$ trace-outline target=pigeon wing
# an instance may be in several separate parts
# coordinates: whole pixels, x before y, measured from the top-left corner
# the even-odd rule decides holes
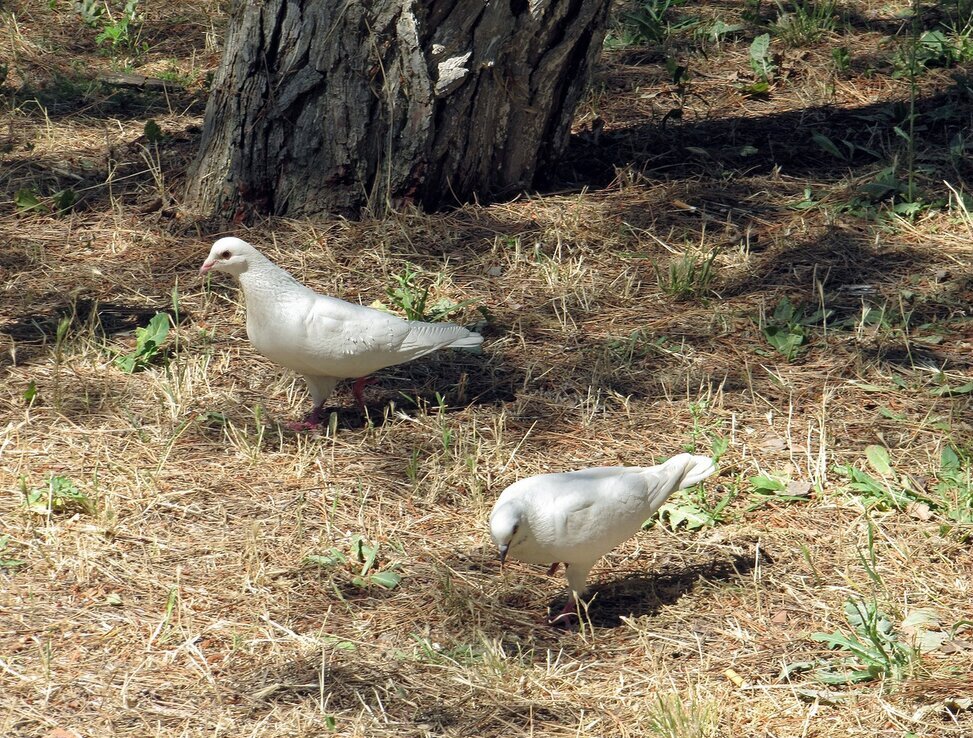
[[[303,327],[306,338],[304,350],[318,374],[340,377],[361,377],[383,368],[408,360],[409,356],[403,356],[400,349],[409,333],[409,324],[404,320],[380,311],[325,296],[318,296],[306,314]]]
[[[308,312],[304,327],[307,338],[306,350],[315,358],[319,374],[342,377],[361,377],[386,367],[410,361],[443,347],[472,348],[483,342],[481,336],[457,325],[410,322],[384,312],[367,307],[324,296],[318,296]]]

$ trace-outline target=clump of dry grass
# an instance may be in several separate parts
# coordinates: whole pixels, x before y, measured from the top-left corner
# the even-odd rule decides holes
[[[364,420],[342,390],[334,432],[293,436],[282,427],[305,403],[303,385],[254,353],[246,341],[242,307],[232,283],[195,277],[212,235],[171,207],[199,118],[178,110],[156,118],[173,137],[147,163],[142,119],[108,119],[79,110],[57,118],[17,98],[3,113],[15,147],[4,152],[0,316],[0,482],[8,492],[0,501],[0,733],[7,735],[322,735],[752,735],[968,735],[970,582],[969,451],[969,216],[962,207],[876,224],[829,208],[842,197],[843,173],[760,170],[628,167],[603,189],[355,223],[273,220],[240,233],[317,290],[370,303],[410,264],[443,299],[477,299],[457,319],[473,322],[488,313],[484,356],[445,355],[382,373]],[[673,528],[671,516],[616,550],[595,568],[587,624],[572,634],[546,628],[542,616],[563,597],[563,583],[523,564],[501,577],[486,533],[486,515],[501,488],[528,474],[600,464],[643,463],[682,449],[724,449],[719,479],[672,501],[695,522]],[[855,633],[842,608],[849,598],[874,602],[911,647],[902,622],[921,607],[934,610],[943,646],[918,656],[907,679],[828,686],[809,675],[844,656],[811,639],[813,633]],[[821,98],[816,48],[787,84],[755,109],[725,87],[747,47],[726,42],[712,57],[719,74],[699,77],[684,121],[705,115],[739,127],[747,118],[781,116],[758,130],[790,140],[789,112]],[[646,119],[672,90],[647,67],[618,60],[606,72],[619,86],[601,102],[606,134]],[[113,364],[114,352],[132,348],[134,327],[171,308],[177,281],[180,321],[171,329],[169,360],[126,375]],[[768,343],[761,328],[784,296],[802,308],[831,310],[790,361]],[[61,216],[19,212],[8,202],[22,186],[71,187],[76,175],[91,187],[83,207]],[[655,276],[688,253],[716,254],[709,288],[682,300],[664,293]],[[74,23],[67,13],[29,9],[12,37],[26,80],[52,73],[27,51],[43,42],[36,19],[56,19],[47,36]],[[70,479],[93,507],[44,513],[27,508],[21,490],[42,487],[52,475]],[[901,90],[898,80],[842,76],[832,103],[875,103]],[[403,576],[392,590],[362,580],[352,553],[356,539],[377,547],[375,566]],[[912,505],[853,489],[850,468],[869,475],[890,495],[911,489]],[[888,448],[892,473],[882,476],[865,456],[869,445]],[[172,56],[206,48],[204,22]],[[342,567],[312,563],[333,548],[353,557]],[[758,474],[782,481],[783,493],[755,493]],[[739,140],[705,131],[713,152],[739,146]],[[822,207],[793,209],[808,186],[821,194]],[[949,447],[964,460],[952,478],[942,464]],[[627,89],[624,79],[654,85],[654,99]],[[166,205],[140,213],[157,196]]]

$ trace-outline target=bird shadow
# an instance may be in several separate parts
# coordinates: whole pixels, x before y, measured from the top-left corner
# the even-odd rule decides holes
[[[615,581],[590,587],[585,598],[588,604],[586,617],[594,627],[615,628],[623,625],[623,617],[653,616],[659,614],[663,607],[672,605],[704,582],[730,582],[743,577],[753,569],[755,557],[752,553],[740,553],[725,559],[713,560],[683,567],[677,570],[659,574],[636,573]],[[566,596],[562,595],[552,601],[549,605],[551,612],[559,612],[566,602]],[[772,563],[761,549],[761,562],[767,564]]]
[[[347,382],[340,386],[334,402],[325,408],[325,428],[330,424],[341,430],[358,430],[368,427],[380,427],[395,415],[416,416],[439,412],[452,413],[474,406],[490,406],[512,401],[523,380],[523,373],[517,368],[501,364],[488,355],[464,352],[454,356],[440,357],[430,356],[384,370],[374,375],[375,382],[365,389],[365,408],[358,407],[351,398],[344,399],[349,392]]]

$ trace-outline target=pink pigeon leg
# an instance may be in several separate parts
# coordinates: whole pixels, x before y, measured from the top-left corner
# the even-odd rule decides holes
[[[318,428],[322,425],[324,421],[323,402],[316,406],[307,414],[303,420],[290,422],[285,425],[286,429],[296,432],[311,430]]]
[[[575,592],[570,592],[568,599],[560,613],[549,621],[550,624],[556,626],[571,626],[578,619],[577,612],[577,601]]]
[[[363,391],[366,386],[376,382],[376,380],[370,377],[362,377],[357,379],[356,380],[352,389],[354,397],[360,409],[365,409],[365,404],[363,395]]]
[[[549,568],[546,573],[547,576],[554,576],[557,572],[561,562],[553,562]]]

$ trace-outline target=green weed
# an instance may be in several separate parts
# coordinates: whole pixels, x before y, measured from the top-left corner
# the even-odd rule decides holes
[[[14,204],[19,214],[45,214],[62,215],[71,211],[79,200],[77,193],[71,188],[63,189],[48,197],[39,194],[37,190],[31,187],[18,189],[14,196]]]
[[[787,297],[783,297],[776,306],[772,315],[762,320],[761,331],[768,343],[790,361],[796,357],[807,341],[809,327],[821,322],[831,315],[832,311],[820,309],[810,314],[805,313],[802,307],[793,305]]]
[[[944,507],[945,503],[924,490],[910,475],[898,475],[893,468],[889,451],[881,445],[869,445],[865,450],[866,461],[875,475],[849,465],[837,467],[837,471],[848,480],[846,488],[857,494],[866,508],[908,510],[918,517],[926,517],[933,511]],[[959,465],[959,457],[952,448],[948,453],[944,451],[944,460],[948,460],[949,466],[943,468],[944,479],[958,481],[963,472],[962,466],[953,466],[953,458]],[[968,488],[965,493],[955,495],[956,503],[962,506],[971,493]],[[958,522],[963,518],[960,508],[955,508]]]
[[[752,504],[747,508],[747,513],[758,509],[772,502],[806,502],[810,500],[811,484],[807,482],[791,481],[780,475],[761,474],[750,478]]]
[[[15,569],[22,566],[26,563],[23,559],[11,558],[7,550],[10,540],[10,535],[0,535],[0,569]]]
[[[407,319],[413,321],[436,322],[445,320],[455,313],[470,305],[476,304],[479,300],[471,299],[457,303],[447,299],[441,299],[429,305],[430,286],[418,287],[417,280],[420,273],[407,264],[402,273],[393,275],[395,283],[386,290],[387,295],[393,305],[404,313]],[[372,306],[380,308],[385,308],[379,303]]]
[[[708,738],[717,734],[719,724],[717,711],[712,703],[701,703],[693,697],[685,698],[677,692],[667,695],[657,695],[655,702],[651,705],[648,722],[649,732],[660,738]]]
[[[756,80],[755,82],[745,87],[743,91],[747,94],[754,96],[766,95],[770,89],[770,85],[777,71],[777,66],[770,48],[771,40],[769,32],[755,37],[749,49],[749,64]]]
[[[901,48],[891,57],[894,68],[892,76],[896,78],[909,78],[928,69],[938,67],[949,67],[967,62],[973,59],[973,28],[968,27],[959,31],[944,29],[927,30]]]
[[[832,62],[836,72],[844,74],[850,71],[851,67],[851,57],[850,50],[845,46],[832,48]]]
[[[782,12],[774,24],[774,32],[787,46],[796,47],[813,44],[827,33],[834,30],[837,24],[836,2],[832,0],[821,0],[817,3],[810,0],[793,0],[787,9],[781,4]]]
[[[351,576],[351,582],[355,587],[366,588],[374,585],[389,590],[397,588],[403,577],[396,571],[400,565],[393,563],[382,568],[377,565],[380,548],[378,544],[372,544],[359,534],[352,536],[348,554],[336,547],[331,547],[323,554],[313,554],[305,557],[305,563],[328,570],[344,568],[359,572]]]
[[[690,531],[714,526],[726,520],[726,509],[739,493],[739,486],[734,483],[716,486],[717,491],[723,494],[711,504],[702,485],[675,492],[658,510],[658,520],[672,530],[682,527]],[[648,529],[655,523],[655,517],[643,525],[643,529]]]
[[[28,490],[25,477],[21,477],[20,484],[27,508],[32,512],[43,515],[79,513],[92,514],[96,511],[96,502],[79,489],[71,479],[62,475],[51,475],[44,486]]]
[[[743,5],[743,9],[741,12],[741,19],[751,26],[759,26],[763,24],[762,9],[762,0],[744,0]]]
[[[704,37],[713,42],[718,44],[723,42],[727,38],[746,29],[746,24],[729,24],[719,19],[710,24],[701,26],[697,30],[697,34]]]
[[[707,257],[687,250],[679,260],[671,261],[667,271],[663,272],[658,265],[654,265],[657,282],[660,288],[665,294],[678,298],[685,298],[702,295],[708,292],[715,277],[714,263],[718,251],[714,249]]]
[[[141,41],[141,29],[142,17],[138,8],[140,0],[127,0],[123,8],[112,13],[110,5],[105,1],[103,13],[98,14],[96,22],[101,23],[101,30],[95,40],[98,45],[107,47],[113,57],[120,51],[126,51],[139,55],[145,53],[148,49],[148,45]]]
[[[145,369],[164,353],[162,348],[170,329],[170,316],[165,313],[156,313],[145,328],[140,327],[135,330],[136,348],[131,352],[117,356],[114,361],[115,365],[123,371],[130,374]]]
[[[650,44],[660,44],[666,41],[671,34],[692,27],[697,21],[690,19],[684,19],[671,23],[667,17],[672,9],[685,4],[687,0],[638,0],[631,9],[620,12],[620,29],[609,34],[610,42],[606,36],[606,45],[610,48],[621,48],[628,45],[652,43]]]
[[[910,673],[919,655],[915,649],[900,640],[893,627],[892,621],[878,609],[877,603],[849,598],[844,607],[845,615],[852,632],[847,635],[838,631],[831,633],[815,632],[810,638],[831,648],[847,652],[846,656],[828,660],[814,669],[811,676],[818,681],[829,684],[849,684],[875,680],[881,678],[899,681]]]
[[[951,446],[943,446],[940,458],[940,467],[936,475],[937,481],[935,487],[938,502],[946,517],[959,525],[966,526],[973,526],[973,462],[968,453],[962,452]]]

